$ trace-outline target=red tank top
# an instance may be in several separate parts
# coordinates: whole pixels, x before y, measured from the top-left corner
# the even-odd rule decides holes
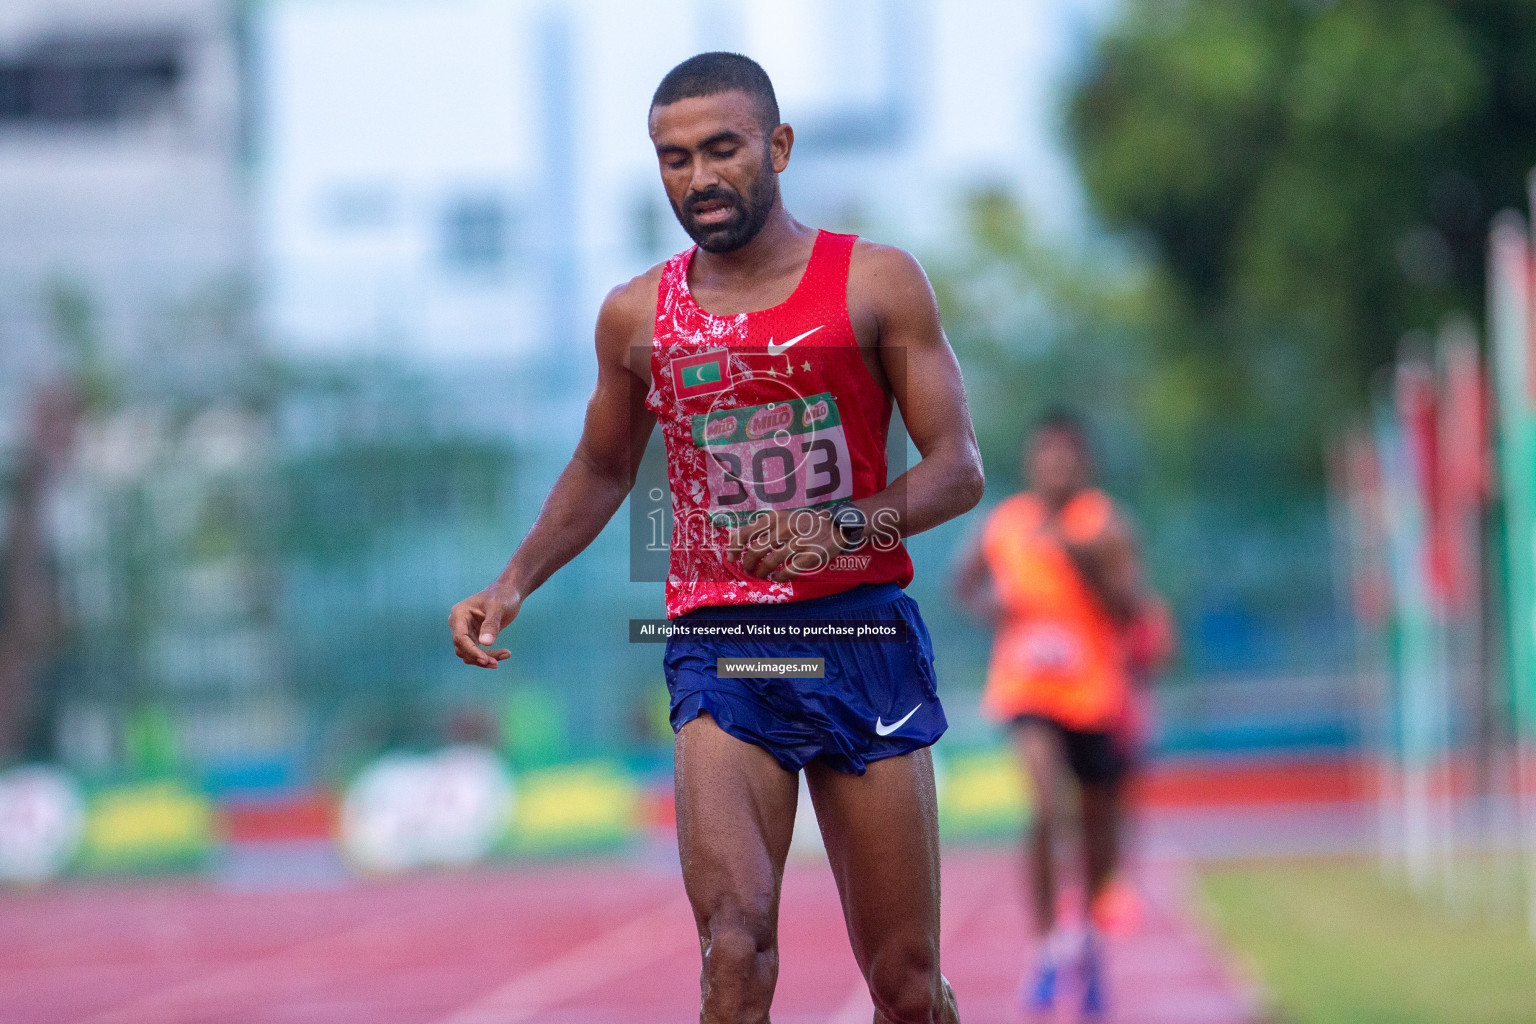
[[[701,606],[790,602],[838,593],[865,582],[911,582],[912,564],[899,537],[882,537],[872,521],[862,547],[832,558],[823,568],[781,583],[751,577],[725,558],[728,528],[761,511],[830,507],[881,491],[887,484],[886,442],[892,410],[891,396],[875,381],[861,358],[847,309],[848,271],[856,236],[820,231],[799,285],[786,301],[768,310],[714,317],[694,302],[686,278],[696,246],[669,259],[661,274],[651,360],[652,383],[644,404],[657,415],[666,446],[674,525],[665,599],[669,619]]]

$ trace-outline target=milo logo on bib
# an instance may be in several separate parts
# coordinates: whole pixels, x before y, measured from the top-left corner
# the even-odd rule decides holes
[[[720,525],[735,525],[762,511],[818,508],[852,498],[853,467],[834,395],[826,393],[755,406],[718,410],[692,417],[693,444],[705,450],[711,518]]]
[[[736,432],[737,420],[733,415],[711,420],[706,426],[704,432],[704,439],[710,442],[717,441],[730,436]]]
[[[794,421],[793,411],[787,402],[763,408],[753,414],[747,425],[746,431],[748,438],[757,439],[766,436],[777,430],[789,427]]]

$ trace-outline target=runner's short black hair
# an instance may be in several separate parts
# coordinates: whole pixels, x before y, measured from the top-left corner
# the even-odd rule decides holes
[[[1036,422],[1031,436],[1037,437],[1043,434],[1052,433],[1066,437],[1076,446],[1083,457],[1092,459],[1092,445],[1089,430],[1084,420],[1076,413],[1064,407],[1054,407],[1047,410]]]
[[[765,131],[777,127],[780,122],[780,114],[771,80],[759,64],[746,56],[734,52],[714,51],[699,54],[687,59],[668,72],[653,94],[651,108],[668,105],[683,99],[711,96],[731,91],[742,91],[758,102]]]

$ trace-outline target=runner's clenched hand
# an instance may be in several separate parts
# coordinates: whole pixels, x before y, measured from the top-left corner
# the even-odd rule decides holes
[[[842,550],[830,517],[818,511],[795,509],[763,512],[747,523],[729,530],[728,560],[739,561],[744,572],[758,578],[784,582],[795,576],[816,572],[825,566]]]

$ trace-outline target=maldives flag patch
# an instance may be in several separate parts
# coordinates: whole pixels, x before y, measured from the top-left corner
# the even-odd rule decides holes
[[[676,396],[680,399],[719,392],[729,387],[730,379],[727,349],[721,348],[675,358],[669,362]]]

